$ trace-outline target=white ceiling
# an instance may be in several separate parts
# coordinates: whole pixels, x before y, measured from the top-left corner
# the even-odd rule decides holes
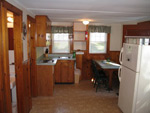
[[[150,0],[16,0],[26,8],[32,12],[36,15],[46,15],[52,20],[50,21],[59,22],[73,22],[80,21],[84,19],[88,19],[92,22],[107,23],[116,23],[132,21],[136,21],[140,20],[149,19],[150,17]]]

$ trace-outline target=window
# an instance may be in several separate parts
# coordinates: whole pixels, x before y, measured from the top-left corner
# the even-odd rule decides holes
[[[107,33],[90,33],[90,38],[89,49],[89,53],[106,53],[107,49]]]
[[[69,34],[67,33],[55,33],[57,34],[53,34],[52,43],[52,53],[70,53],[70,45]]]

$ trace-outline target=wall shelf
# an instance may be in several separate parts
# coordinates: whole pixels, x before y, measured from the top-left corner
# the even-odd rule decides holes
[[[86,49],[86,43],[87,41],[85,39],[85,31],[87,30],[87,26],[86,26],[81,23],[74,23],[74,31],[73,35],[74,33],[73,46],[73,50],[80,50],[85,51]]]

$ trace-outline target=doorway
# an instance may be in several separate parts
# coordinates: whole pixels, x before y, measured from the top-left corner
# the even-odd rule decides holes
[[[9,11],[7,11],[7,20],[8,36],[8,47],[9,55],[8,53],[9,57],[9,68],[10,82],[11,98],[12,109],[12,113],[17,113],[17,104],[16,89],[16,78],[15,74],[16,76],[15,69],[15,59],[14,55],[15,57],[14,48],[14,35],[13,37],[14,23],[13,24],[14,20],[13,12]]]
[[[2,82],[0,84],[1,91],[0,92],[0,100],[2,104],[0,104],[0,108],[2,113],[12,113],[12,100],[10,82],[10,71],[16,72],[15,73],[16,86],[17,104],[17,112],[20,113],[28,113],[29,111],[29,104],[28,104],[30,99],[28,98],[29,94],[30,93],[26,93],[27,91],[29,92],[30,91],[30,87],[29,87],[27,75],[28,73],[28,68],[23,61],[23,50],[22,31],[22,11],[5,1],[0,1],[0,51],[1,49],[0,56],[0,65],[0,70],[2,70],[0,73],[0,77]],[[9,60],[9,57],[11,53],[9,53],[9,50],[11,46],[9,46],[10,42],[9,41],[8,35],[7,18],[7,11],[9,11],[14,14],[13,15],[14,22],[13,29],[13,34],[14,40],[13,38],[14,44],[13,48],[14,46],[14,50],[11,55],[12,57],[14,53],[14,61]],[[11,67],[10,64],[13,65],[11,69],[9,68]],[[24,67],[25,65],[25,69]]]

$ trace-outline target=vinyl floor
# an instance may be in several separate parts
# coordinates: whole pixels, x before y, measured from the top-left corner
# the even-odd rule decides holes
[[[93,88],[93,84],[89,81],[82,81],[78,84],[56,84],[54,90],[54,95],[51,97],[39,97],[33,98],[32,102],[33,106],[31,111],[29,112],[32,113],[122,113],[119,108],[117,104],[118,102],[118,97],[116,94],[116,90],[111,91],[109,92],[105,90],[102,86],[96,93],[95,88]]]

